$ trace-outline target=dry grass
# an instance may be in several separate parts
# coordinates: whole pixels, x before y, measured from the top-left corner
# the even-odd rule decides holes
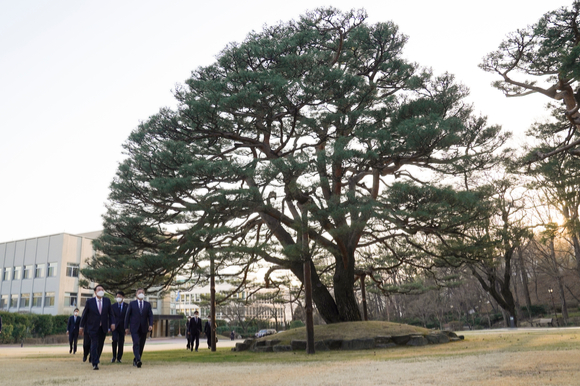
[[[56,355],[0,355],[0,385],[106,385],[110,386],[142,383],[167,386],[172,385],[275,385],[279,386],[322,385],[326,386],[345,385],[493,385],[580,385],[578,365],[580,361],[580,329],[551,329],[538,331],[465,332],[465,340],[449,344],[351,352],[324,352],[309,356],[304,353],[236,353],[223,348],[214,354],[204,349],[198,353],[186,353],[185,349],[152,352],[155,346],[146,347],[143,369],[136,369],[129,364],[133,356],[128,349],[124,365],[102,363],[100,371],[92,371],[89,364],[83,364],[78,356]],[[110,355],[104,355],[103,363]]]

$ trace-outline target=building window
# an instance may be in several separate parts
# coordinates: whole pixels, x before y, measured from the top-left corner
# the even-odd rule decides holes
[[[32,307],[42,307],[42,293],[33,293],[32,303]]]
[[[156,300],[150,300],[150,302],[152,309],[157,309],[158,305],[158,301]]]
[[[93,296],[90,294],[81,294],[80,306],[83,307],[86,305],[87,300],[91,298]]]
[[[0,309],[7,309],[8,307],[8,295],[2,295],[0,298]]]
[[[35,267],[35,278],[43,278],[44,276],[44,274],[45,264],[37,264]]]
[[[21,276],[21,273],[22,267],[14,267],[13,276],[13,280],[20,280]]]
[[[70,277],[74,277],[78,278],[79,274],[79,264],[69,263],[67,263],[66,274],[66,276]]]
[[[46,292],[45,295],[44,307],[49,307],[54,306],[55,302],[55,293],[53,292]]]
[[[10,279],[10,268],[4,268],[3,274],[2,276],[2,280],[5,281],[9,281]]]
[[[14,294],[12,294],[10,300],[10,308],[16,308],[18,303],[18,295]]]
[[[28,308],[30,305],[30,294],[28,293],[26,294],[21,294],[20,299],[20,308]]]
[[[48,263],[47,272],[47,277],[55,277],[56,275],[56,269],[57,263]]]
[[[31,279],[32,277],[32,265],[25,265],[23,271],[23,279]]]
[[[77,306],[78,298],[76,293],[65,293],[64,306],[67,307],[75,307]]]

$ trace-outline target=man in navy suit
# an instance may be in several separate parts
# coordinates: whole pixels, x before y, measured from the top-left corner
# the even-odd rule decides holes
[[[113,311],[115,323],[115,331],[112,332],[112,350],[113,356],[111,361],[113,364],[116,360],[120,364],[123,354],[124,350],[125,332],[125,319],[128,307],[128,304],[124,302],[125,295],[123,291],[118,291],[116,294],[116,304],[113,305]]]
[[[201,320],[199,317],[199,312],[194,310],[194,316],[191,320],[189,324],[188,334],[191,340],[191,352],[194,348],[194,341],[195,343],[195,351],[198,352],[200,334],[202,330],[202,325]]]
[[[83,334],[85,327],[90,337],[91,343],[91,348],[90,355],[94,370],[99,370],[100,357],[104,344],[106,334],[108,330],[115,331],[114,317],[110,300],[104,297],[105,293],[103,286],[97,285],[94,289],[96,297],[87,300],[80,324],[80,333]]]
[[[78,315],[79,313],[79,309],[75,307],[74,315],[69,317],[67,328],[67,334],[69,338],[69,342],[70,346],[69,354],[73,352],[73,342],[74,344],[74,354],[76,354],[80,323],[81,319]]]
[[[125,332],[128,333],[130,328],[133,344],[133,348],[134,358],[133,365],[139,368],[143,365],[141,360],[147,335],[147,333],[153,329],[153,315],[150,303],[144,300],[145,295],[143,288],[139,288],[136,292],[137,300],[130,302],[125,319]]]

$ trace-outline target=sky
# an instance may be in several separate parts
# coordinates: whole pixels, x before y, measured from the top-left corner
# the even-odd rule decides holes
[[[525,140],[524,133],[535,120],[544,120],[546,99],[539,96],[508,99],[490,85],[497,78],[477,68],[483,56],[494,50],[508,33],[534,23],[546,12],[572,4],[572,0],[489,0],[481,3],[458,0],[419,0],[403,2],[398,0],[270,1],[130,0],[118,1],[38,0],[14,1],[2,0],[0,4],[0,243],[65,232],[75,234],[102,229],[102,219],[110,185],[119,163],[124,157],[122,145],[137,125],[162,108],[175,106],[172,90],[188,78],[192,70],[212,63],[219,52],[230,42],[241,42],[249,32],[278,22],[297,18],[306,11],[323,6],[332,6],[342,10],[364,8],[369,13],[368,23],[392,20],[409,39],[403,55],[408,59],[433,69],[435,73],[449,72],[472,90],[469,99],[478,114],[487,115],[489,124],[499,124],[513,133],[517,144]]]

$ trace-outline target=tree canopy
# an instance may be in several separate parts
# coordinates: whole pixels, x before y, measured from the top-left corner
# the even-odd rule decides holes
[[[523,96],[536,93],[544,95],[554,101],[561,101],[561,105],[551,105],[560,124],[551,127],[551,132],[540,131],[551,126],[537,126],[539,136],[558,134],[558,140],[548,145],[545,141],[529,152],[526,162],[534,162],[566,151],[576,156],[580,156],[580,140],[578,132],[580,125],[580,28],[580,1],[575,0],[570,8],[564,7],[544,14],[537,23],[509,34],[496,50],[485,57],[480,67],[486,71],[499,75],[500,79],[492,84],[508,97]]]
[[[342,12],[330,7],[309,12],[298,19],[251,32],[243,42],[227,45],[211,66],[197,68],[183,85],[174,90],[178,108],[164,108],[137,127],[124,145],[128,157],[121,163],[112,184],[103,235],[95,242],[98,254],[82,274],[116,288],[143,285],[147,287],[175,285],[178,274],[191,281],[205,274],[205,260],[214,259],[217,271],[244,286],[250,272],[265,262],[269,267],[264,286],[276,286],[276,271],[290,272],[296,279],[303,281],[301,246],[302,231],[306,231],[311,241],[313,300],[327,323],[361,319],[354,292],[356,276],[363,270],[380,283],[380,271],[403,265],[431,266],[444,263],[448,257],[427,246],[465,235],[464,226],[486,215],[480,206],[485,192],[441,184],[447,178],[469,178],[471,173],[491,167],[508,136],[496,126],[487,126],[485,118],[474,116],[470,105],[463,101],[469,91],[448,74],[438,76],[401,56],[407,39],[392,22],[368,24],[365,11]],[[303,228],[302,213],[308,213],[307,229]]]

